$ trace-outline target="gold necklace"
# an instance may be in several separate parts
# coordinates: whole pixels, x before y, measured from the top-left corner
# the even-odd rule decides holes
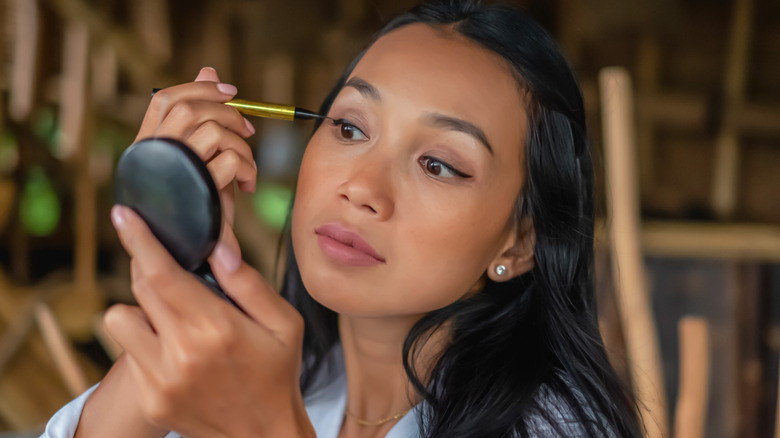
[[[353,418],[358,424],[368,426],[379,426],[391,421],[398,419],[402,417],[408,413],[412,409],[409,408],[401,412],[389,417],[376,421],[368,421],[360,418],[354,414],[350,412],[348,408],[345,407],[345,414],[348,416]]]

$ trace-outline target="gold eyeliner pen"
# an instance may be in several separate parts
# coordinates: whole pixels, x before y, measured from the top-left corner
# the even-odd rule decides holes
[[[317,118],[324,119],[329,119],[330,117],[324,116],[310,110],[294,106],[261,102],[257,102],[241,99],[234,99],[224,103],[235,108],[241,113],[245,115],[291,121],[300,120],[308,120]],[[152,96],[161,89],[155,87],[152,91]]]

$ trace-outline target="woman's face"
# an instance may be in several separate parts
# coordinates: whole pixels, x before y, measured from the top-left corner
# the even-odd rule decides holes
[[[526,117],[519,86],[503,58],[448,30],[415,23],[383,36],[370,47],[335,100],[328,115],[346,122],[337,126],[326,120],[311,138],[301,164],[292,221],[293,243],[304,285],[315,300],[341,314],[370,317],[419,315],[446,306],[469,292],[503,248],[513,227],[513,206],[523,184]]]

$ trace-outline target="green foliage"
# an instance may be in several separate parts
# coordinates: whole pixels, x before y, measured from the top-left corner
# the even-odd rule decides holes
[[[12,173],[18,164],[18,144],[16,139],[10,131],[0,132],[0,175],[6,175]]]
[[[59,222],[61,213],[60,201],[54,188],[42,169],[36,166],[29,170],[22,192],[20,203],[20,220],[23,226],[28,233],[35,236],[45,236],[51,234],[56,228]]]
[[[276,230],[282,230],[289,210],[293,195],[292,189],[284,185],[267,183],[261,183],[258,187],[252,199],[253,209],[260,219],[271,227]]]

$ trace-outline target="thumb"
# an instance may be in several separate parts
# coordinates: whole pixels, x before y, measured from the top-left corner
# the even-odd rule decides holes
[[[218,75],[215,69],[211,67],[205,67],[200,70],[200,71],[194,82],[203,81],[220,82]]]
[[[228,225],[223,223],[223,229],[219,240],[211,256],[212,261],[215,261],[221,264],[227,272],[231,273],[237,270],[241,263],[241,250],[232,228]]]
[[[225,247],[219,244],[211,264],[217,282],[221,285],[226,294],[230,296],[250,318],[275,334],[276,338],[289,340],[295,338],[297,332],[302,333],[302,319],[295,309],[283,298],[279,295],[260,273],[245,263],[239,260],[238,265],[232,272],[225,262],[226,258],[222,251]]]

